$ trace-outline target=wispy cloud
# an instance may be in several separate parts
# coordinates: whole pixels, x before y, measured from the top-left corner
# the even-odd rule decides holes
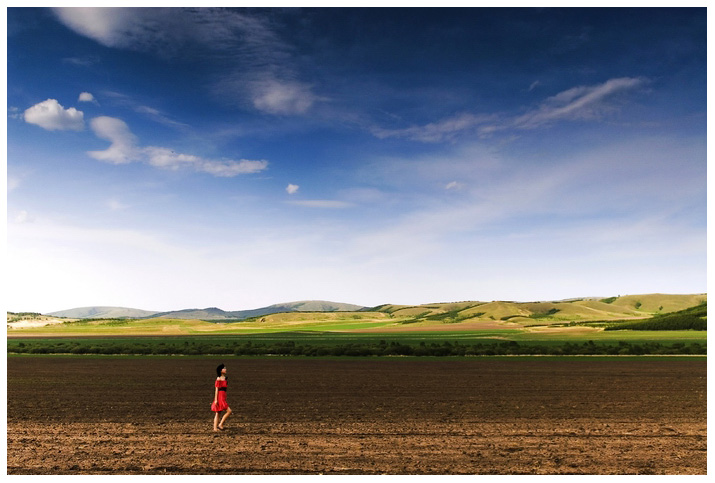
[[[71,130],[80,131],[84,129],[84,113],[72,107],[66,109],[55,99],[48,99],[25,110],[24,114],[24,118],[27,123],[38,125],[44,129],[52,131],[57,130]]]
[[[316,102],[317,96],[313,94],[309,85],[297,82],[285,80],[280,80],[269,76],[262,79],[249,82],[248,85],[251,94],[253,106],[257,109],[272,114],[303,114]]]
[[[148,162],[152,166],[164,169],[176,170],[184,168],[188,168],[220,177],[231,177],[239,175],[256,173],[264,170],[268,167],[268,162],[264,160],[210,160],[198,156],[185,154],[177,153],[167,148],[155,147],[145,147],[141,152],[145,155]]]
[[[173,46],[186,34],[190,34],[190,30],[183,34],[179,31],[182,26],[181,17],[170,9],[156,8],[108,8],[86,7],[59,7],[53,9],[58,18],[68,27],[78,33],[88,37],[108,47],[115,47],[139,50],[155,49],[167,53],[174,50]]]
[[[181,130],[185,130],[190,127],[188,124],[175,120],[159,109],[143,104],[142,101],[137,100],[132,97],[122,93],[114,91],[107,90],[102,92],[103,96],[111,100],[111,103],[133,110],[135,112],[147,117],[153,121],[166,126]]]
[[[110,146],[105,150],[87,152],[92,158],[114,164],[122,164],[140,161],[161,169],[176,170],[187,168],[199,172],[204,172],[219,177],[229,177],[260,172],[267,168],[268,162],[264,160],[233,160],[229,159],[221,160],[212,160],[189,154],[178,153],[168,148],[151,146],[141,147],[137,145],[137,139],[123,120],[106,116],[93,118],[90,124],[95,135],[110,142]]]
[[[197,51],[184,49],[188,45],[200,49],[202,55],[220,57],[228,69],[213,86],[214,93],[223,100],[246,102],[256,110],[275,115],[303,115],[321,98],[312,92],[312,86],[299,80],[291,55],[292,48],[275,33],[268,20],[257,14],[214,8],[54,8],[57,18],[71,29],[106,46],[147,52],[173,58]]]
[[[418,158],[381,159],[374,165],[364,166],[365,174],[404,198],[410,195],[403,187],[413,187],[420,192],[420,202],[405,210],[400,205],[387,224],[360,232],[349,240],[350,249],[355,259],[378,264],[407,260],[415,261],[445,253],[458,240],[466,240],[489,249],[489,243],[509,243],[517,251],[529,246],[527,238],[539,236],[543,250],[549,250],[547,239],[577,253],[574,246],[589,246],[606,258],[621,240],[632,250],[645,241],[655,252],[672,253],[665,246],[674,242],[673,233],[697,234],[705,224],[704,202],[706,195],[705,167],[706,147],[703,139],[645,138],[609,143],[562,157],[540,158],[538,162],[486,152],[476,144],[471,149],[457,148],[449,155],[424,155]],[[446,192],[461,185],[459,196],[447,196]],[[679,230],[672,231],[672,223],[678,224]],[[465,251],[468,247],[460,247],[455,253]],[[424,188],[437,185],[431,192]]]
[[[9,108],[8,106],[8,118],[13,119],[17,119],[21,120],[24,119],[24,114],[25,113],[21,112],[20,108],[14,106],[10,106]]]
[[[456,181],[452,181],[445,185],[445,189],[448,190],[458,190],[462,189],[464,185],[461,183]]]
[[[453,139],[460,134],[474,129],[478,125],[494,120],[494,116],[480,115],[480,116],[464,113],[459,115],[455,116],[422,126],[412,126],[407,128],[397,129],[387,129],[376,127],[371,128],[372,134],[381,139],[393,137],[404,138],[424,142],[439,142],[448,141]]]
[[[14,218],[15,223],[21,224],[26,223],[31,223],[35,221],[35,218],[26,210],[19,210],[21,211],[17,212]]]
[[[141,105],[135,105],[134,108],[135,112],[145,115],[154,121],[161,124],[174,128],[184,129],[189,127],[189,125],[175,120],[168,116],[158,109],[147,106]]]
[[[337,200],[296,200],[294,201],[288,201],[289,204],[313,208],[336,209],[340,209],[349,208],[354,206],[354,204],[349,202]]]
[[[374,126],[370,128],[371,133],[378,138],[403,138],[426,143],[435,143],[453,141],[459,136],[474,135],[485,137],[501,131],[516,131],[543,128],[560,121],[597,120],[617,109],[614,99],[619,95],[636,89],[648,82],[642,78],[616,78],[594,86],[581,86],[569,89],[546,99],[539,106],[519,115],[507,115],[502,113],[482,114],[464,113],[424,125],[395,129],[390,129]],[[529,90],[533,90],[539,83],[536,81],[530,85]]]
[[[587,120],[598,119],[606,112],[610,111],[614,108],[608,101],[617,94],[632,90],[644,84],[645,80],[640,78],[618,78],[609,80],[602,84],[594,86],[582,86],[569,89],[547,99],[537,108],[514,119],[512,125],[520,129],[531,129],[541,127],[562,120]]]
[[[294,184],[289,184],[286,188],[286,192],[291,195],[292,195],[298,192],[299,188],[299,186]]]
[[[19,187],[21,182],[19,178],[14,176],[8,175],[7,178],[7,189],[9,193]]]
[[[64,58],[61,60],[65,63],[77,66],[85,67],[89,67],[96,64],[100,62],[100,58],[96,56],[88,56],[84,57],[74,57]]]
[[[121,211],[126,209],[130,206],[126,204],[117,199],[111,199],[106,202],[106,206],[112,211]]]

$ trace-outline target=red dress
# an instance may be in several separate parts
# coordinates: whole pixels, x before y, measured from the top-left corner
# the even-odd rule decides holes
[[[217,412],[223,411],[229,408],[227,401],[226,393],[227,389],[227,381],[223,380],[217,379],[214,386],[218,389],[217,403],[212,403],[211,408],[212,411]]]

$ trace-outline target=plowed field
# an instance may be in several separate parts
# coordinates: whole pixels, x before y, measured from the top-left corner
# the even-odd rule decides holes
[[[332,473],[361,474],[706,474],[706,358],[479,358],[463,360],[371,359],[366,360],[190,358],[186,357],[158,358],[8,357],[7,362],[7,469],[9,474],[305,474]],[[226,362],[229,377],[228,400],[234,412],[222,433],[213,433],[210,409],[216,364]]]

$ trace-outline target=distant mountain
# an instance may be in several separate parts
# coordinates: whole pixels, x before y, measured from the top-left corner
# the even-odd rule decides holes
[[[439,303],[414,306],[388,304],[375,307],[368,310],[388,313],[395,317],[413,317],[421,320],[451,322],[474,320],[486,320],[520,322],[527,322],[531,320],[568,321],[601,320],[610,320],[632,318],[646,318],[654,315],[678,311],[699,305],[707,301],[707,294],[645,294],[641,295],[616,296],[605,298],[588,297],[548,302],[518,302],[510,301]]]
[[[154,314],[153,317],[187,319],[211,320],[232,319],[243,319],[284,312],[322,312],[355,311],[361,310],[363,306],[325,301],[299,301],[295,302],[282,303],[260,308],[254,309],[235,311],[224,311],[218,308],[196,309],[191,309],[176,311]]]
[[[89,318],[142,318],[149,317],[157,313],[156,311],[150,311],[130,308],[118,307],[92,306],[94,307],[85,307],[59,311],[46,314],[47,315],[56,317],[84,319]]]
[[[414,306],[388,304],[370,308],[357,305],[322,301],[305,301],[282,303],[256,309],[233,311],[225,311],[219,308],[189,309],[167,312],[159,312],[117,307],[86,307],[44,314],[50,316],[80,319],[87,318],[154,318],[206,320],[219,322],[223,320],[239,320],[278,313],[295,312],[325,312],[366,311],[385,312],[397,317],[406,316],[438,321],[443,320],[459,321],[464,320],[527,321],[531,319],[567,320],[604,320],[628,318],[641,318],[686,309],[707,301],[707,294],[644,294],[638,295],[615,296],[606,298],[585,297],[555,301],[529,302],[498,301],[486,302],[475,301],[429,304]]]
[[[225,311],[215,307],[200,309],[185,309],[176,311],[160,312],[118,307],[85,307],[66,310],[45,314],[49,316],[80,319],[93,318],[160,318],[183,319],[213,320],[242,319],[282,312],[320,312],[357,311],[364,308],[358,305],[340,303],[325,301],[300,301],[296,302],[283,303],[255,309],[235,311]]]
[[[153,318],[189,319],[208,320],[233,318],[228,314],[230,313],[214,307],[201,309],[186,309],[175,311],[155,313],[149,317]]]

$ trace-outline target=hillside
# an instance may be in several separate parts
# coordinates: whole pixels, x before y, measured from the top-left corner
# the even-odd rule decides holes
[[[192,320],[219,320],[232,318],[230,313],[214,307],[201,309],[185,309],[176,311],[155,313],[150,317],[153,318],[179,319]]]
[[[73,318],[83,319],[90,318],[140,318],[149,317],[157,313],[156,311],[150,311],[138,309],[119,307],[95,306],[90,307],[84,307],[65,310],[44,314],[52,317]]]
[[[468,322],[492,322],[502,324],[517,324],[523,327],[575,322],[646,319],[655,315],[680,311],[707,301],[707,294],[674,295],[670,294],[646,294],[609,297],[601,299],[591,298],[533,302],[495,301],[488,302],[472,301],[426,304],[414,306],[388,304],[370,308],[355,305],[323,301],[304,301],[283,303],[250,310],[226,311],[218,308],[190,309],[162,313],[112,307],[89,307],[51,313],[45,315],[78,319],[97,318],[118,318],[141,319],[152,318],[182,320],[203,320],[217,322],[241,321],[276,314],[342,312],[367,312],[387,315],[398,324],[411,324],[415,327]]]
[[[358,305],[333,302],[327,301],[315,300],[313,301],[302,301],[282,303],[256,309],[233,311],[227,311],[214,307],[199,309],[194,308],[174,311],[161,312],[119,307],[85,307],[66,310],[44,314],[49,316],[79,319],[95,318],[99,319],[130,318],[134,319],[149,318],[211,320],[217,321],[242,319],[284,312],[334,312],[357,311],[364,308]]]
[[[703,331],[707,330],[707,302],[696,306],[679,311],[661,315],[657,315],[649,319],[631,322],[617,322],[605,328],[607,331],[620,330],[643,330],[647,331],[656,330],[699,330]]]
[[[651,313],[658,313],[675,312],[696,306],[707,300],[706,294],[677,295],[667,294],[647,294],[645,295],[629,295],[603,300],[615,306],[630,308]]]
[[[254,309],[234,311],[224,311],[218,308],[196,309],[192,309],[154,314],[152,317],[178,319],[192,319],[217,321],[226,320],[240,320],[252,317],[257,317],[271,314],[289,312],[337,312],[356,311],[362,309],[362,306],[356,305],[324,301],[298,301],[271,305],[271,306]]]
[[[126,336],[145,335],[252,334],[286,332],[385,334],[408,334],[421,332],[460,333],[479,338],[528,337],[532,338],[555,337],[621,337],[610,331],[604,332],[605,327],[649,320],[654,316],[667,316],[668,330],[688,331],[696,326],[672,325],[671,308],[695,302],[696,312],[687,313],[701,318],[707,299],[705,294],[700,295],[664,296],[653,295],[641,296],[636,300],[633,296],[548,302],[512,302],[508,301],[443,303],[408,306],[385,305],[356,311],[331,311],[309,312],[304,310],[316,306],[302,302],[265,307],[267,314],[235,319],[236,312],[226,312],[216,308],[179,311],[178,316],[164,315],[160,317],[129,319],[57,319],[53,321],[34,320],[32,325],[23,320],[8,324],[8,337],[39,336],[121,335]],[[644,306],[655,308],[656,312],[644,311]],[[27,314],[35,319],[40,314]]]
[[[276,304],[266,307],[256,309],[228,312],[229,318],[242,319],[278,313],[293,312],[349,312],[362,310],[363,306],[349,304],[317,300],[311,301],[302,301]]]
[[[72,321],[77,319],[72,319],[62,318],[39,314],[40,313],[19,313],[7,312],[7,327],[11,329],[31,328],[42,327],[57,324],[61,324],[67,321]]]
[[[440,322],[452,323],[470,321],[499,321],[523,324],[543,324],[574,321],[641,319],[662,313],[674,312],[698,305],[707,301],[707,294],[674,295],[670,294],[646,294],[611,297],[602,299],[588,298],[546,302],[521,302],[505,301],[444,303],[413,306],[395,305],[383,305],[370,309],[374,311],[388,313],[393,317],[411,317],[417,322]]]

